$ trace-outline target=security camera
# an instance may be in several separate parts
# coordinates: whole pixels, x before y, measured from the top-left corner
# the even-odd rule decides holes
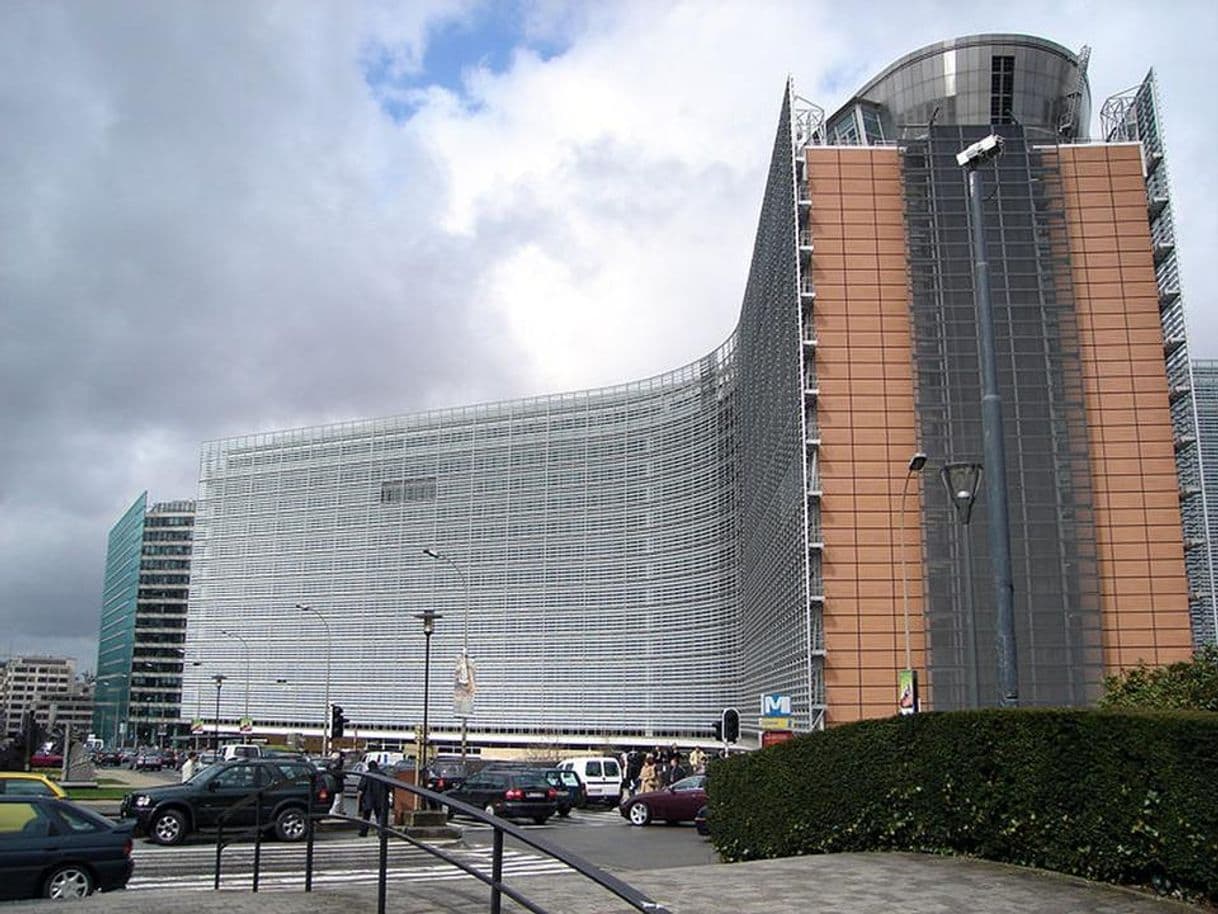
[[[996,134],[991,134],[966,148],[955,156],[959,166],[969,168],[976,168],[999,157],[1003,152],[1004,142],[1002,137]]]

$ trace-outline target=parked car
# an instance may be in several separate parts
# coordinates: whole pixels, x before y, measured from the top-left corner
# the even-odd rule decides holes
[[[544,824],[557,810],[557,791],[547,781],[543,773],[533,770],[484,769],[467,778],[461,786],[446,792],[446,796],[483,809],[486,813],[505,818],[529,818],[538,824]],[[448,807],[449,816],[453,816],[453,809]]]
[[[575,771],[585,785],[587,803],[602,803],[611,807],[618,805],[621,798],[623,774],[618,761],[611,757],[596,757],[585,756],[566,759],[559,763],[558,768]]]
[[[152,770],[161,771],[165,764],[164,758],[161,753],[154,751],[145,751],[138,754],[131,765],[134,770]]]
[[[670,786],[660,790],[637,794],[624,800],[619,807],[620,814],[634,826],[645,826],[655,819],[671,822],[694,821],[699,810],[707,804],[706,775],[694,775],[682,779]]]
[[[121,762],[121,751],[113,749],[100,749],[94,755],[94,763],[99,766],[118,766]]]
[[[263,756],[263,751],[261,746],[256,744],[228,744],[223,747],[223,753],[222,757],[224,761],[228,761],[241,758],[257,758]]]
[[[127,795],[121,804],[121,817],[136,819],[135,833],[149,836],[153,842],[168,845],[179,844],[192,832],[213,829],[220,825],[233,829],[257,827],[273,831],[281,841],[303,840],[307,832],[307,813],[310,779],[315,784],[313,803],[318,810],[328,808],[331,796],[325,777],[310,778],[318,772],[311,764],[289,759],[239,759],[210,766],[185,783],[136,791]],[[239,803],[262,789],[261,818],[257,818],[257,803]]]
[[[47,751],[40,751],[32,754],[30,758],[30,765],[34,768],[54,768],[61,767],[64,759],[62,753]]]
[[[539,770],[547,781],[557,792],[557,814],[561,817],[567,817],[573,808],[583,808],[587,801],[586,789],[576,772],[569,769],[552,768]]]
[[[63,798],[67,796],[66,792],[56,783],[43,775],[35,773],[0,771],[0,796],[45,796]]]
[[[57,797],[0,796],[0,899],[36,898],[67,899],[84,897],[96,890],[106,891],[125,887],[133,871],[131,823],[117,824],[89,810]]]
[[[705,836],[709,836],[710,832],[709,823],[709,807],[705,805],[698,810],[694,820],[695,827],[699,835]]]
[[[464,763],[459,759],[436,758],[424,770],[423,787],[440,793],[462,786],[467,777],[467,771]]]

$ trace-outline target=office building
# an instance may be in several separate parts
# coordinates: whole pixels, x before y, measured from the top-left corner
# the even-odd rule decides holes
[[[1218,360],[1193,360],[1192,367],[1196,404],[1197,440],[1202,468],[1202,498],[1205,510],[1207,543],[1203,552],[1197,552],[1198,537],[1193,540],[1194,548],[1188,553],[1190,560],[1204,562],[1204,570],[1212,579],[1217,559],[1213,553],[1218,543]],[[1218,636],[1218,599],[1213,598],[1214,590],[1211,584],[1208,613],[1203,612],[1195,627],[1195,632],[1200,632],[1203,643],[1214,643]]]
[[[983,175],[1005,435],[1020,702],[1030,705],[1086,704],[1097,698],[1103,674],[1141,661],[1158,664],[1186,657],[1209,598],[1190,558],[1198,530],[1190,507],[1201,458],[1186,434],[1194,418],[1180,290],[1160,239],[1170,215],[1157,114],[1136,98],[1153,95],[1153,78],[1104,109],[1109,142],[1091,142],[1087,57],[1036,37],[986,34],[925,47],[892,64],[831,115],[786,88],[739,323],[722,347],[675,371],[618,387],[210,442],[202,451],[188,644],[203,666],[186,668],[187,693],[225,676],[215,695],[222,725],[232,727],[248,701],[256,729],[320,731],[326,691],[365,736],[408,735],[421,721],[424,635],[414,613],[437,609],[431,723],[448,740],[460,725],[450,700],[453,664],[467,642],[476,667],[474,738],[523,743],[633,742],[708,737],[721,708],[740,707],[747,740],[755,739],[762,695],[788,696],[794,730],[894,713],[900,669],[921,670],[923,706],[938,709],[997,704],[996,618],[983,495],[963,526],[936,474],[946,464],[981,462],[981,395],[966,176],[955,154],[993,131],[1005,138],[1005,152]],[[909,458],[921,451],[928,459],[915,475]]]
[[[3,716],[5,736],[14,737],[20,733],[24,714],[28,711],[34,712],[36,720],[44,727],[48,724],[48,710],[51,703],[63,701],[66,706],[77,690],[75,661],[69,658],[36,656],[10,658],[0,669],[0,712]]]
[[[142,493],[109,532],[100,624],[93,727],[95,734],[110,744],[158,744],[183,732],[181,696],[194,512],[192,500],[148,504],[147,493]]]

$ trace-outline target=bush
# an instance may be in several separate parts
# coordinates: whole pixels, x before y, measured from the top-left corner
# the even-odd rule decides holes
[[[1148,667],[1144,664],[1105,679],[1105,694],[1100,703],[1101,707],[1116,708],[1135,708],[1161,710],[1200,710],[1218,712],[1218,646],[1208,645],[1199,650],[1191,660],[1174,663],[1165,667]]]
[[[711,768],[709,790],[714,844],[727,861],[830,852],[892,850],[961,854],[1058,871],[1112,883],[1154,886],[1155,890],[1218,900],[1218,791],[1214,791],[1214,760],[1218,758],[1218,714],[1164,713],[1043,709],[1010,711],[996,710],[927,714],[861,722],[802,737],[763,751],[716,762]]]

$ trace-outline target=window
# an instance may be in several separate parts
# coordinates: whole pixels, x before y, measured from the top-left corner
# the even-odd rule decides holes
[[[380,500],[382,504],[391,504],[409,502],[433,501],[436,497],[436,477],[415,478],[383,482],[381,486]]]
[[[1014,55],[993,55],[992,60],[991,93],[991,124],[1013,124],[1013,99]]]
[[[61,805],[57,810],[60,817],[73,833],[90,833],[102,831],[105,826],[77,811]]]
[[[0,783],[0,793],[9,796],[55,796],[54,792],[43,782],[32,779],[7,779]]]
[[[14,842],[50,836],[51,824],[49,819],[45,817],[34,803],[6,803],[0,806],[0,843]]]

